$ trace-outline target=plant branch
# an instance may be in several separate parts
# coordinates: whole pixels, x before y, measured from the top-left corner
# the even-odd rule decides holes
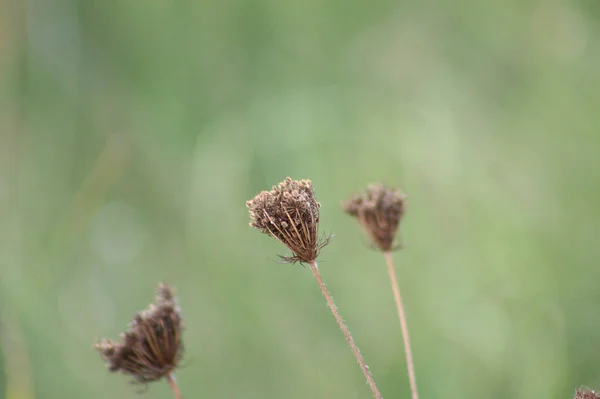
[[[393,263],[392,255],[390,251],[384,252],[395,300],[403,336],[409,380],[412,394],[412,399],[418,399],[418,394],[415,375],[408,330],[404,309]]]
[[[175,380],[171,374],[169,374],[165,377],[167,380],[167,381],[169,384],[174,393],[175,398],[178,399],[182,399],[182,397],[178,386]]]
[[[383,399],[377,388],[369,369],[362,356],[359,349],[355,343],[353,338],[338,311],[335,304],[322,279],[319,272],[316,261],[309,263],[311,269],[317,281],[329,307],[345,337],[360,367],[373,394],[376,399]]]

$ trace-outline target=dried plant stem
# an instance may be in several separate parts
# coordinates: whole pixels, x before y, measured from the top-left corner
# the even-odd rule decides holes
[[[418,392],[417,390],[415,374],[407,325],[404,309],[396,276],[393,263],[392,255],[390,251],[384,252],[395,300],[403,336],[409,380],[412,394],[412,399],[418,399]]]
[[[170,373],[165,377],[167,380],[167,381],[169,384],[174,393],[175,398],[178,399],[182,399],[182,397],[178,386],[175,380]]]
[[[382,397],[377,388],[369,369],[362,356],[359,349],[355,343],[348,328],[341,317],[332,298],[327,289],[320,275],[316,261],[314,261],[309,263],[311,269],[317,281],[330,309],[339,325],[360,367],[373,394],[376,399],[381,399]]]

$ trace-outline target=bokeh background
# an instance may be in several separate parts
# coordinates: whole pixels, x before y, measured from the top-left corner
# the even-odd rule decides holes
[[[92,346],[97,337],[117,337],[135,313],[153,300],[156,282],[164,280],[176,286],[185,319],[186,358],[177,375],[184,398],[368,398],[371,394],[308,268],[277,264],[277,254],[287,254],[283,246],[249,227],[245,200],[289,176],[312,179],[322,208],[322,230],[336,235],[320,257],[321,272],[386,398],[409,398],[401,336],[383,257],[372,248],[353,220],[342,213],[339,202],[377,180],[402,188],[409,196],[409,209],[401,229],[405,248],[394,255],[408,316],[419,388],[423,398],[524,399],[571,398],[579,385],[600,388],[600,268],[600,21],[598,0],[474,1],[366,1],[312,0],[297,2],[269,0],[177,1],[151,0],[1,0],[0,11],[0,399],[91,398],[168,398],[172,395],[166,383],[151,384],[143,394],[123,376],[110,374]]]

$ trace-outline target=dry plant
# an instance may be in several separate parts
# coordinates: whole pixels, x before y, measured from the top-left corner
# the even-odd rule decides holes
[[[173,391],[176,399],[181,399],[182,397],[173,374],[181,359],[183,350],[181,338],[181,332],[183,328],[182,318],[172,288],[162,283],[157,286],[156,304],[152,304],[145,310],[135,315],[128,330],[121,334],[121,341],[117,342],[105,339],[96,343],[95,347],[102,357],[108,364],[109,371],[114,372],[120,371],[134,378],[134,382],[144,384],[165,378]]]
[[[277,186],[273,187],[271,191],[263,191],[250,200],[246,204],[249,209],[251,221],[250,225],[274,238],[286,246],[294,255],[280,258],[292,263],[299,262],[308,264],[315,277],[320,288],[356,359],[375,398],[382,398],[378,390],[370,372],[349,330],[339,313],[334,302],[323,281],[318,268],[316,260],[321,249],[328,244],[330,237],[318,238],[318,227],[320,219],[319,209],[320,205],[315,199],[311,180],[293,180],[288,177]]]
[[[578,389],[577,389],[575,393],[574,399],[600,399],[600,394],[588,388],[582,387]]]
[[[395,244],[397,231],[401,220],[405,212],[406,198],[399,190],[389,188],[381,184],[376,184],[368,187],[364,196],[355,195],[343,204],[343,210],[358,220],[366,233],[378,249],[384,253],[398,314],[403,336],[409,380],[413,399],[418,399],[418,393],[406,318],[394,267],[391,251],[396,248]]]

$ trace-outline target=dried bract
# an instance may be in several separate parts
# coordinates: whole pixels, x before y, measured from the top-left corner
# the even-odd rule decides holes
[[[405,212],[406,198],[398,189],[392,189],[380,184],[376,184],[368,187],[364,196],[355,195],[349,200],[343,203],[343,208],[346,213],[357,218],[360,222],[366,232],[375,244],[382,250],[387,252],[394,248],[394,243],[399,224]]]
[[[574,399],[600,399],[600,394],[590,389],[583,387],[582,387],[578,389],[577,388]]]
[[[95,347],[102,357],[108,364],[108,369],[112,372],[120,371],[133,377],[136,382],[145,383],[158,380],[171,374],[178,365],[181,359],[183,348],[181,337],[183,323],[173,290],[165,284],[158,284],[155,304],[151,304],[147,309],[135,315],[128,331],[121,334],[121,343],[106,339],[96,343]]]
[[[311,180],[293,180],[287,177],[284,181],[273,187],[271,191],[263,191],[250,200],[246,204],[249,210],[251,220],[250,225],[273,237],[285,245],[293,252],[294,256],[281,258],[287,261],[294,263],[298,261],[308,263],[313,262],[317,257],[321,248],[329,243],[329,237],[323,240],[318,238],[319,211],[320,205],[315,199]]]

